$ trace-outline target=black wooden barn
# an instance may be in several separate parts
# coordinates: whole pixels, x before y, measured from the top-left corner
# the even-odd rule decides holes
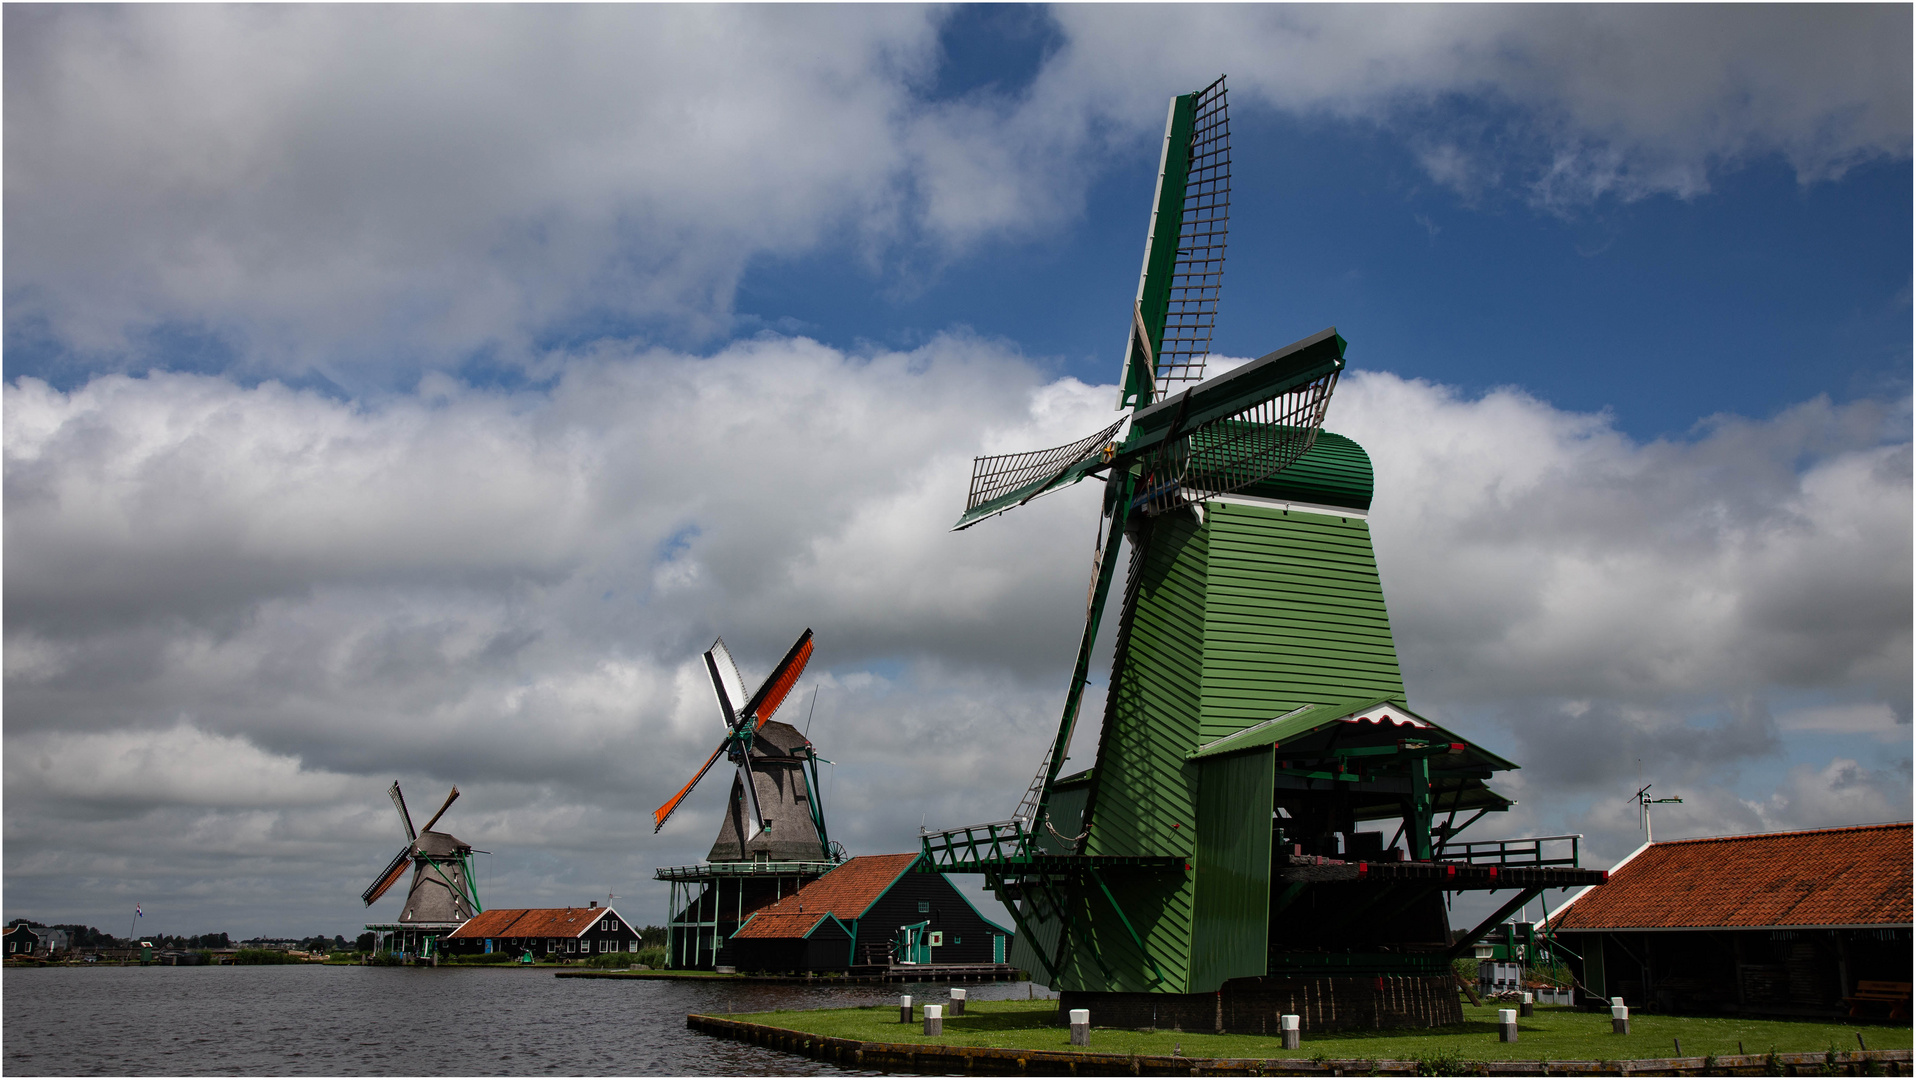
[[[907,964],[952,965],[1003,963],[1011,932],[983,917],[943,874],[916,871],[920,853],[853,857],[794,893],[752,915],[730,939],[729,961],[741,971],[840,971]]]

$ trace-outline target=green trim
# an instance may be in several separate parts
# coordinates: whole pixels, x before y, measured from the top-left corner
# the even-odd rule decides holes
[[[1465,744],[1467,768],[1486,768],[1496,771],[1515,770],[1517,765],[1446,729],[1411,710],[1398,698],[1376,697],[1331,704],[1304,706],[1238,732],[1206,743],[1185,755],[1186,760],[1196,760],[1251,750],[1298,739],[1350,717],[1384,706],[1427,725],[1428,729],[1418,729],[1417,741]],[[1321,756],[1348,755],[1351,751],[1333,751],[1326,749]]]

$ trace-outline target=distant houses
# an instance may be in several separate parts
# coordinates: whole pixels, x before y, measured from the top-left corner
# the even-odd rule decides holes
[[[1793,1016],[1908,1018],[1912,964],[1911,823],[1890,824],[1647,843],[1614,867],[1607,882],[1578,894],[1550,920],[1549,929],[1571,955],[1571,965],[1586,991],[1597,998],[1622,997],[1627,1004],[1666,1012]]]
[[[5,949],[4,954],[7,958],[48,957],[69,952],[72,947],[72,933],[68,928],[50,927],[24,920],[18,920],[5,931]]]
[[[4,934],[4,955],[9,958],[37,955],[44,951],[45,935],[49,933],[45,927],[35,928],[23,922],[9,927]]]
[[[582,960],[594,955],[637,952],[641,946],[640,932],[611,907],[600,908],[595,901],[583,908],[493,909],[468,919],[461,927],[442,940],[445,952],[452,955],[506,953],[516,957],[529,956],[535,960]]]

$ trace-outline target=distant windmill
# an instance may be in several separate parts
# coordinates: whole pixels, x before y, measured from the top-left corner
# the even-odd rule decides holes
[[[413,879],[399,923],[457,924],[483,911],[472,877],[472,847],[447,833],[432,830],[460,794],[456,785],[423,829],[415,831],[399,784],[396,780],[388,793],[399,813],[408,842],[362,894],[363,903],[370,908],[400,879],[409,864],[413,867]]]
[[[758,689],[747,697],[736,665],[721,638],[702,655],[720,708],[724,733],[718,746],[689,782],[654,812],[657,833],[722,755],[736,765],[736,774],[719,834],[707,861],[714,862],[760,859],[775,861],[810,861],[828,858],[831,844],[817,797],[816,759],[808,739],[794,727],[770,720],[801,677],[813,650],[812,631],[807,628]]]
[[[817,755],[807,736],[794,727],[771,719],[796,685],[813,651],[812,630],[806,629],[757,690],[748,695],[736,665],[721,638],[703,654],[724,729],[719,745],[689,781],[653,814],[657,833],[723,755],[735,765],[736,772],[718,834],[704,864],[658,868],[655,878],[671,883],[666,943],[669,966],[683,968],[711,967],[723,961],[731,932],[753,912],[825,873],[844,857],[842,849],[830,840],[818,794]]]

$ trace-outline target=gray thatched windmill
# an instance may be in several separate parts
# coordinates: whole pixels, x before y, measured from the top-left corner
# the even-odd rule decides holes
[[[795,686],[813,652],[812,631],[807,628],[756,691],[749,694],[722,639],[702,655],[715,692],[724,731],[719,744],[692,779],[654,813],[657,832],[723,755],[737,767],[719,832],[704,864],[657,869],[654,877],[671,883],[667,929],[668,965],[681,968],[711,967],[723,962],[729,934],[753,912],[828,871],[843,858],[843,850],[829,839],[818,791],[817,756],[808,738],[793,726],[770,719]]]
[[[399,934],[398,951],[417,957],[431,957],[437,937],[451,932],[483,910],[472,876],[472,846],[449,834],[432,830],[460,793],[455,785],[440,808],[421,830],[415,830],[399,784],[396,780],[388,793],[399,813],[408,841],[361,896],[367,908],[378,901],[403,875],[409,863],[413,869],[413,879],[398,922],[387,924],[367,924],[366,928],[380,934]]]

